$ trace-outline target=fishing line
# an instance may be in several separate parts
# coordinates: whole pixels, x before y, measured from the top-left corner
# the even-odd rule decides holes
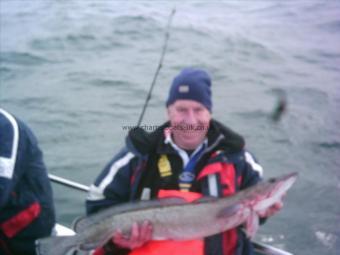
[[[165,40],[163,46],[159,63],[155,73],[147,96],[141,113],[139,117],[139,119],[137,123],[137,127],[139,127],[141,123],[143,118],[148,104],[151,98],[152,92],[158,76],[160,70],[163,64],[163,60],[167,49],[167,46],[170,34],[170,29],[173,17],[176,11],[175,7],[170,14],[168,19],[167,28],[166,26]]]

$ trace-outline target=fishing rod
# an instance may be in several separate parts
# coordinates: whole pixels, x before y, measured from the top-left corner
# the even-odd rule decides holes
[[[154,76],[147,96],[141,113],[139,117],[139,119],[137,123],[137,127],[139,127],[141,123],[145,113],[146,109],[151,98],[152,92],[158,76],[160,70],[162,66],[164,57],[167,49],[167,46],[170,34],[170,29],[173,17],[176,11],[176,9],[174,8],[171,13],[168,19],[167,28],[166,27],[165,40],[163,46],[159,63]]]
[[[160,70],[162,66],[165,55],[170,34],[170,29],[173,17],[176,11],[176,10],[174,7],[170,14],[168,20],[165,35],[165,40],[162,49],[160,60],[154,76],[145,102],[140,116],[138,121],[137,126],[140,126],[142,120],[147,107],[149,101],[150,101],[153,89],[155,84]],[[49,179],[53,182],[69,187],[75,189],[86,192],[89,191],[89,187],[85,185],[57,176],[52,174],[48,174]]]
[[[49,179],[53,182],[56,183],[81,191],[87,192],[89,191],[89,187],[83,184],[81,184],[77,182],[66,179],[52,174],[48,174]]]
[[[150,101],[153,89],[157,79],[158,75],[163,63],[164,58],[167,48],[168,41],[170,33],[170,29],[173,17],[177,9],[173,8],[168,19],[165,35],[165,40],[163,46],[159,63],[154,76],[144,105],[140,116],[138,122],[137,126],[140,126],[142,120],[149,101]],[[86,185],[80,184],[55,175],[49,174],[48,176],[51,181],[59,184],[83,191],[87,191],[90,189]]]

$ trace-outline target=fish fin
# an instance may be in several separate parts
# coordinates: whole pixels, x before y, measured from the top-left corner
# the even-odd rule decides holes
[[[162,198],[158,200],[159,203],[163,205],[175,205],[179,204],[177,205],[185,204],[187,203],[185,199],[184,198],[176,197],[168,197],[166,198]]]
[[[234,204],[224,208],[218,212],[217,217],[220,218],[227,218],[231,217],[240,212],[241,212],[242,208],[242,205],[238,204]]]
[[[204,196],[200,198],[193,202],[203,203],[208,202],[213,202],[218,200],[219,199],[218,197],[208,196]]]
[[[36,240],[35,245],[36,243],[36,251],[37,255],[64,255],[76,248],[76,240],[74,236],[58,236],[56,237],[49,237]]]
[[[94,223],[91,219],[91,218],[84,216],[80,216],[82,217],[78,217],[73,221],[72,225],[72,229],[77,233],[80,233],[86,230]]]
[[[106,231],[96,236],[96,240],[92,240],[92,242],[83,243],[79,245],[78,249],[83,252],[85,251],[94,250],[99,247],[103,247],[106,243],[110,241],[110,240],[113,236],[114,233],[111,231]]]
[[[252,211],[252,212],[249,216],[246,221],[245,227],[245,231],[248,238],[251,239],[254,237],[259,227],[259,218],[256,212],[254,211]]]
[[[82,252],[96,249],[97,247],[101,247],[107,243],[102,243],[102,245],[97,244],[95,245],[91,243],[91,244],[84,243],[84,244],[79,245],[79,250],[82,251]]]

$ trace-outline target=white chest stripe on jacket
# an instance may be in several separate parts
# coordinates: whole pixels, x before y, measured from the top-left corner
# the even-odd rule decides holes
[[[214,197],[218,197],[218,189],[217,178],[216,174],[212,174],[208,175],[208,183],[209,191],[209,195]]]
[[[103,190],[112,182],[115,176],[119,170],[121,168],[128,164],[130,161],[134,156],[134,154],[130,152],[128,152],[125,156],[115,162],[111,167],[108,174],[107,175],[102,181],[99,186],[100,189]]]
[[[90,188],[87,198],[87,200],[100,200],[105,198],[103,193],[104,193],[105,188],[113,181],[115,176],[119,170],[121,168],[128,164],[130,161],[134,156],[134,154],[130,152],[128,152],[120,159],[114,162],[111,167],[108,173],[105,177],[101,182],[98,187],[94,185],[91,185]]]
[[[256,162],[255,161],[253,157],[249,152],[245,152],[245,158],[248,164],[249,163],[251,165],[254,170],[258,172],[261,177],[263,174],[263,169],[261,165]]]
[[[9,158],[4,157],[0,157],[0,177],[2,177],[10,179],[12,178],[15,166],[17,154],[19,139],[19,132],[18,125],[14,117],[5,111],[1,109],[0,108],[0,113],[4,115],[10,122],[13,128],[13,141],[12,146],[11,157]]]

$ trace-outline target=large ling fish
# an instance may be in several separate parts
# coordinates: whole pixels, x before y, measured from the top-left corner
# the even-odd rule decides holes
[[[243,224],[249,237],[254,235],[258,226],[258,213],[264,211],[282,199],[282,197],[293,184],[297,177],[297,173],[291,173],[280,177],[261,182],[247,189],[241,191],[232,196],[221,198],[216,198],[206,197],[190,203],[180,199],[174,198],[146,201],[142,201],[115,206],[104,210],[90,216],[79,219],[76,223],[74,227],[76,234],[72,236],[49,237],[36,241],[38,255],[63,255],[74,249],[82,251],[89,251],[106,243],[112,237],[114,232],[119,229],[128,234],[134,222],[141,223],[145,221],[151,222],[153,229],[152,240],[185,240],[196,239],[208,236],[231,229]]]

